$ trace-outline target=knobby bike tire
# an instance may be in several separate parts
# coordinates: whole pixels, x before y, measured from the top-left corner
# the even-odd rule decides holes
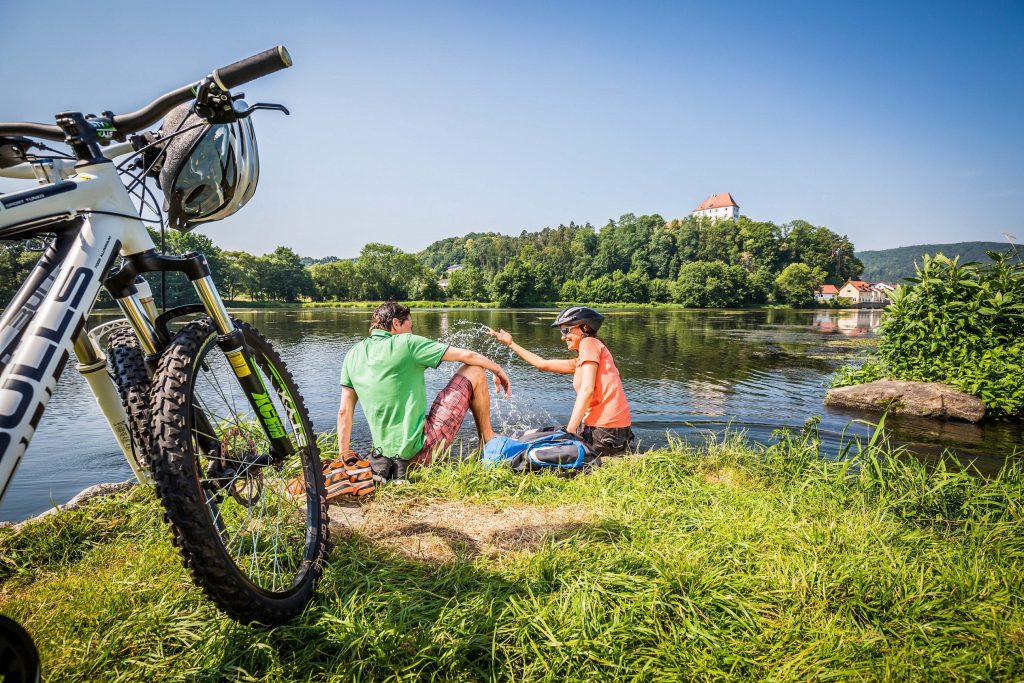
[[[128,417],[128,421],[136,451],[136,461],[147,476],[152,480],[152,471],[150,454],[152,434],[151,409],[151,380],[147,372],[144,357],[138,339],[133,330],[121,328],[110,335],[107,342],[108,369],[120,396]]]
[[[243,623],[281,624],[298,614],[313,596],[327,552],[328,522],[321,462],[308,413],[292,377],[268,341],[246,323],[234,320],[235,327],[241,330],[268,394],[277,397],[279,415],[297,450],[279,467],[252,465],[246,454],[268,451],[261,428],[242,414],[251,410],[222,351],[216,345],[217,331],[207,317],[183,326],[162,354],[153,382],[153,420],[152,461],[157,494],[163,504],[173,539],[195,583],[229,616]],[[300,478],[305,494],[288,492],[288,484]],[[236,468],[225,473],[224,466]]]

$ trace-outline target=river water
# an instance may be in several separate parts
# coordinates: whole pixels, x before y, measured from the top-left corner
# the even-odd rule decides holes
[[[669,434],[697,442],[728,431],[742,432],[753,441],[770,444],[775,429],[800,427],[812,416],[821,416],[820,430],[826,451],[837,453],[842,439],[870,436],[871,428],[861,420],[876,420],[878,415],[826,408],[821,401],[835,369],[868,351],[882,312],[878,311],[671,310],[609,310],[601,335],[617,362],[632,409],[633,427],[643,449],[666,444]],[[0,510],[0,520],[20,520],[63,502],[93,483],[121,481],[132,477],[83,379],[70,362]],[[503,431],[566,422],[574,399],[571,377],[537,372],[482,333],[482,325],[510,330],[519,344],[546,357],[564,358],[570,355],[550,325],[554,310],[521,309],[517,310],[423,310],[414,313],[414,332],[486,353],[506,367],[512,381],[512,398],[493,400],[495,429]],[[366,335],[370,313],[363,309],[239,311],[235,315],[258,327],[275,344],[297,380],[317,430],[334,430],[338,398],[338,378],[344,352]],[[983,471],[994,471],[1006,457],[1024,457],[1024,426],[1016,424],[969,425],[928,420],[889,418],[889,434],[923,458],[934,458],[949,448],[963,461],[973,460]],[[455,364],[426,372],[430,399],[454,373]],[[369,432],[358,413],[354,433],[354,446],[369,446]],[[468,416],[462,432],[469,445],[476,447],[472,419]]]

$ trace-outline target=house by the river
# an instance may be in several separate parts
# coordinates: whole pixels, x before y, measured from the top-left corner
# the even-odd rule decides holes
[[[885,283],[871,283],[864,281],[851,279],[838,288],[829,284],[823,285],[816,290],[815,295],[816,302],[825,302],[840,297],[850,300],[855,307],[878,308],[888,305],[891,301],[891,293],[896,289]]]

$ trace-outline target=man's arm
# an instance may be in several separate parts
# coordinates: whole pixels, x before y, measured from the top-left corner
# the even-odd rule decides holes
[[[479,366],[492,372],[495,388],[499,394],[504,390],[506,396],[510,396],[511,387],[509,378],[501,366],[480,353],[470,350],[449,346],[442,357],[442,361],[460,362],[468,365]]]
[[[341,456],[349,450],[353,420],[353,414],[358,398],[356,393],[352,388],[345,386],[341,386],[341,398],[337,420],[337,429],[339,448],[339,456]]]
[[[488,334],[509,348],[525,361],[531,365],[542,371],[563,374],[574,374],[577,363],[572,359],[546,359],[520,346],[514,342],[511,334],[502,329],[498,331],[488,330]]]

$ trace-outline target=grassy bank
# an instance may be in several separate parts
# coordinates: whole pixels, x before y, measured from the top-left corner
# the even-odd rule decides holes
[[[943,467],[928,469],[882,447],[843,465],[823,460],[808,437],[786,440],[766,452],[735,440],[701,449],[678,447],[614,462],[590,475],[569,480],[483,469],[474,463],[419,472],[410,486],[387,488],[335,542],[318,600],[295,623],[268,632],[223,619],[192,587],[167,538],[156,503],[143,489],[33,524],[16,533],[0,529],[0,610],[21,619],[38,640],[49,680],[154,680],[187,679],[290,680],[594,680],[768,679],[1019,680],[1024,674],[1024,478],[1018,466],[989,481]],[[352,511],[333,508],[339,519]]]

